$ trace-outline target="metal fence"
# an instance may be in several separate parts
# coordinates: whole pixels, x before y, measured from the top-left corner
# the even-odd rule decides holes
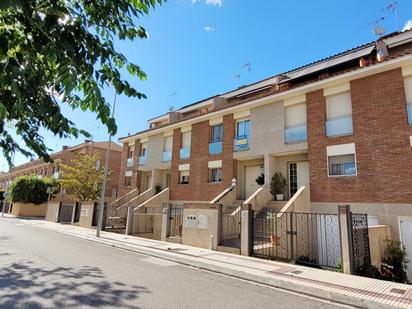
[[[74,208],[73,204],[60,204],[59,209],[58,218],[58,222],[61,223],[70,223],[72,222],[73,212],[73,208]]]
[[[154,227],[154,222],[155,212],[156,208],[152,207],[140,207],[134,211],[135,215],[134,218],[135,222],[132,224],[136,225],[136,233],[139,234],[153,233]]]
[[[235,248],[240,248],[241,240],[241,206],[225,205],[221,205],[220,210],[220,216],[221,220],[220,229],[220,245],[223,246]]]
[[[353,265],[353,270],[355,274],[362,266],[371,264],[370,250],[368,230],[368,222],[366,214],[351,214],[352,238],[352,243]]]
[[[182,237],[183,214],[183,207],[179,205],[171,205],[170,203],[169,208],[169,237],[174,237],[178,238]]]
[[[339,219],[337,214],[282,212],[270,209],[263,209],[254,213],[252,244],[251,251],[253,256],[264,258],[277,260],[294,261],[301,264],[305,264],[328,268],[334,268],[338,267],[342,259]]]

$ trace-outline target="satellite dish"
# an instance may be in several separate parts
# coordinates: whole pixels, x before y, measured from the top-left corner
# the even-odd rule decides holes
[[[173,112],[174,111],[174,107],[172,106],[169,107],[169,112]]]
[[[382,27],[377,26],[373,29],[373,33],[378,36],[380,36],[384,34],[385,33],[385,29]]]

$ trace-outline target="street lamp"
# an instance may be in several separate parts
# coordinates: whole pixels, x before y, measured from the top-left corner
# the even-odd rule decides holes
[[[108,141],[108,145],[106,149],[105,159],[104,172],[102,186],[102,190],[100,198],[99,213],[97,226],[96,233],[96,237],[100,237],[100,233],[102,229],[103,222],[104,206],[104,202],[106,187],[107,176],[108,172],[108,168],[110,152],[110,148],[112,135],[110,131]],[[113,106],[112,115],[112,119],[114,116],[115,111],[117,94],[115,91]]]

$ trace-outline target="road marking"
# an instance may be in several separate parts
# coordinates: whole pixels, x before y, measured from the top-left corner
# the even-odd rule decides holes
[[[142,261],[154,264],[160,266],[177,266],[181,264],[174,262],[171,261],[158,258],[151,257],[149,258],[141,259],[141,261]]]

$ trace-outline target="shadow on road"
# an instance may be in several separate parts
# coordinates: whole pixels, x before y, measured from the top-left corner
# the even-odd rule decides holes
[[[60,308],[95,307],[138,308],[134,303],[138,298],[140,293],[150,293],[147,289],[137,286],[127,286],[123,283],[119,282],[109,282],[99,268],[91,266],[85,266],[79,269],[58,267],[47,269],[37,267],[32,265],[33,263],[29,261],[18,261],[5,266],[0,271],[0,308]]]

